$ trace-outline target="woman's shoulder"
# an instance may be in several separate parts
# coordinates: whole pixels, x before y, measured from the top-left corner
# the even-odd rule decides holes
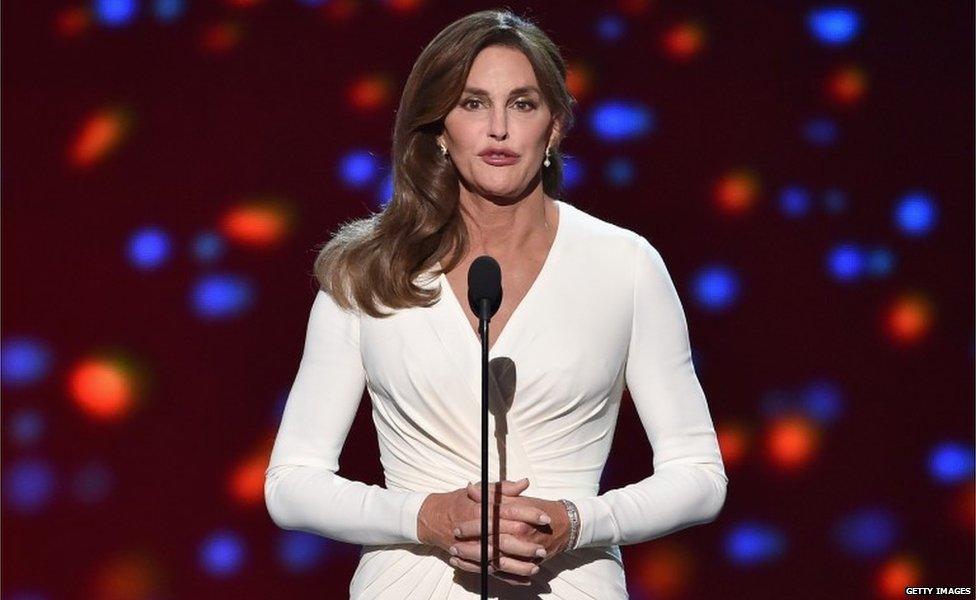
[[[567,230],[572,231],[571,235],[578,246],[593,251],[597,250],[614,251],[632,255],[637,245],[646,240],[643,236],[635,231],[623,226],[603,219],[581,207],[562,201],[563,206],[567,207],[567,216],[571,218],[572,226]]]

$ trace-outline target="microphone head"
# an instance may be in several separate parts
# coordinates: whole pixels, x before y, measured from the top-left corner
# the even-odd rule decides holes
[[[483,255],[475,259],[469,268],[468,275],[468,301],[475,315],[488,320],[496,313],[500,306],[502,298],[501,273],[499,264],[491,256]],[[488,300],[488,315],[481,315],[481,300]]]

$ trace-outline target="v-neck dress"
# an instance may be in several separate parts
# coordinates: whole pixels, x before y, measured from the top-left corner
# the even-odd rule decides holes
[[[514,586],[490,576],[490,598],[561,600],[615,600],[629,598],[620,548],[715,520],[724,504],[728,482],[707,402],[692,362],[688,329],[680,299],[660,253],[645,237],[558,200],[559,219],[554,241],[538,276],[508,320],[489,353],[489,481],[531,479],[523,496],[574,501],[582,524],[576,548],[543,560],[531,586]],[[481,478],[481,343],[444,274],[418,276],[417,284],[442,290],[436,305],[399,310],[384,319],[342,309],[321,289],[312,303],[301,361],[284,409],[266,473],[264,493],[269,516],[280,528],[310,532],[363,547],[349,590],[352,600],[467,599],[479,597],[480,575],[451,567],[448,552],[419,542],[416,517],[429,493],[453,491]],[[653,452],[653,474],[631,484],[599,493],[600,478],[607,460],[624,388],[629,391]],[[386,487],[338,476],[339,457],[365,388],[369,392]]]

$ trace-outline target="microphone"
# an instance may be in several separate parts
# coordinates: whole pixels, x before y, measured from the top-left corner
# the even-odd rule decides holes
[[[475,259],[469,268],[468,275],[468,300],[472,310],[481,321],[489,321],[499,308],[502,300],[501,272],[500,267],[496,260],[486,254]]]
[[[489,358],[489,321],[499,308],[502,300],[501,271],[498,262],[487,254],[476,258],[468,269],[468,299],[470,307],[479,318],[479,329],[481,337],[481,380],[482,385],[481,432],[481,587],[480,599],[487,600],[488,595],[488,463],[489,457],[488,446],[489,382],[488,374]]]

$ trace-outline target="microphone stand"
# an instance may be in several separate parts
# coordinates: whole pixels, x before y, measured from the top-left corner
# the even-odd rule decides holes
[[[500,267],[495,259],[488,255],[481,255],[474,260],[468,270],[468,296],[469,306],[479,319],[479,329],[481,338],[482,378],[482,404],[481,419],[482,425],[481,484],[481,600],[487,600],[488,586],[488,521],[489,517],[488,504],[488,459],[489,369],[489,321],[500,306],[503,294]]]
[[[490,302],[486,297],[479,301],[479,326],[481,337],[482,379],[482,401],[481,422],[482,426],[481,469],[481,600],[487,600],[488,582],[488,520],[489,516],[488,505],[488,424],[489,402],[489,380],[488,376],[489,362],[489,340]]]

